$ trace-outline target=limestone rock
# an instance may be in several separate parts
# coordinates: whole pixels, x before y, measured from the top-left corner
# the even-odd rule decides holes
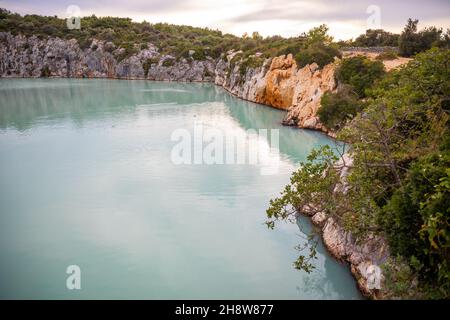
[[[149,42],[143,50],[122,59],[125,49],[116,47],[113,43],[94,39],[87,48],[82,49],[75,39],[67,40],[56,38],[39,39],[33,36],[28,38],[20,35],[15,36],[8,32],[0,32],[0,77],[38,77],[42,76],[61,77],[144,79],[163,81],[201,81],[212,82],[223,87],[234,95],[247,100],[289,111],[283,123],[306,128],[326,131],[316,116],[322,93],[335,90],[334,65],[327,65],[321,71],[315,63],[298,70],[292,55],[282,56],[265,60],[261,67],[249,68],[242,73],[239,58],[231,64],[231,60],[243,52],[231,50],[217,59],[208,58],[203,61],[193,59],[194,52],[190,51],[190,57],[177,60],[174,56],[160,54],[158,48]]]

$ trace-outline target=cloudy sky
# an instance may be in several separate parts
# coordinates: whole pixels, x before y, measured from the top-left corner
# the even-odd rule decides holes
[[[96,1],[82,0],[61,0],[57,1],[47,0],[0,0],[0,7],[22,14],[56,15],[60,17],[66,17],[68,5],[76,5],[80,8],[82,16],[86,15],[131,17],[134,21],[164,22],[214,28],[238,35],[248,32],[258,31],[264,36],[278,34],[284,36],[294,36],[322,23],[328,24],[331,34],[337,39],[346,39],[354,37],[362,33],[368,28],[379,25],[383,29],[395,32],[400,32],[409,17],[420,19],[420,27],[434,25],[445,28],[450,28],[450,0],[288,0],[100,0]]]

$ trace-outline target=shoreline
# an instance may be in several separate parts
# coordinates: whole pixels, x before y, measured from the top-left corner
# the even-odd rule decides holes
[[[130,81],[144,81],[168,83],[189,83],[206,84],[210,84],[221,88],[231,95],[239,99],[260,105],[283,111],[287,114],[288,110],[286,109],[276,107],[272,105],[254,101],[245,98],[233,93],[233,92],[224,86],[218,84],[213,81],[197,80],[162,80],[139,78],[102,77],[63,77],[59,76],[39,77],[27,77],[9,76],[5,77],[0,76],[0,80],[3,79],[72,79],[95,80],[107,80]],[[307,127],[303,128],[295,125],[285,124],[284,120],[280,123],[286,127],[291,127],[297,129],[306,130],[315,132],[319,132],[334,140],[334,141],[338,141],[335,132],[314,128]]]
[[[340,228],[340,236],[347,237],[346,232],[339,227],[332,221],[330,217],[324,217],[324,219],[315,219],[314,217],[304,213],[298,212],[299,215],[302,215],[309,219],[313,226],[320,229],[320,234],[321,240],[328,253],[333,259],[346,264],[356,283],[357,288],[363,297],[372,299],[376,297],[365,289],[366,283],[360,279],[365,276],[358,271],[358,265],[355,265],[351,260],[344,256],[333,250],[333,246],[326,239],[324,232],[325,228],[330,225],[336,228]],[[173,83],[202,83],[214,85],[222,89],[232,96],[242,100],[258,104],[263,106],[272,108],[287,112],[287,110],[279,108],[266,104],[260,103],[243,98],[233,93],[224,86],[211,81],[183,81],[161,80],[155,80],[139,78],[130,78],[98,77],[65,77],[53,76],[51,77],[0,77],[0,79],[67,79],[100,80],[114,80],[137,81],[162,82]],[[297,126],[287,125],[281,122],[281,125],[288,127],[292,127],[295,129],[308,130],[322,133],[334,141],[337,141],[336,137],[331,135],[327,132],[321,130],[309,128],[302,128]]]

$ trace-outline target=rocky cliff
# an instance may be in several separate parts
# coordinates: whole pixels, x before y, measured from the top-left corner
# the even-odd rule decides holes
[[[338,222],[338,217],[328,216],[323,212],[312,213],[300,210],[300,213],[311,217],[312,223],[318,227],[321,231],[324,244],[330,253],[336,258],[349,264],[351,272],[355,278],[360,291],[367,297],[374,299],[382,299],[391,294],[384,282],[385,278],[381,269],[381,265],[385,264],[390,258],[390,251],[386,240],[378,235],[370,234],[365,237],[364,241],[360,241],[350,232],[344,229]],[[353,161],[349,154],[345,154],[335,166],[340,175],[340,182],[334,187],[334,192],[341,192],[346,193],[346,179],[352,167]],[[377,270],[381,271],[377,274]]]
[[[195,60],[192,56],[180,59],[161,53],[159,49],[150,43],[144,49],[134,48],[132,55],[128,54],[124,48],[118,48],[111,42],[94,40],[87,48],[81,48],[76,40],[64,40],[57,38],[40,39],[34,36],[28,37],[2,32],[0,36],[0,77],[65,77],[90,78],[145,79],[163,81],[188,81],[211,82],[223,87],[231,93],[243,99],[287,110],[285,124],[306,128],[328,131],[320,123],[316,115],[322,93],[336,89],[333,63],[320,70],[315,63],[299,70],[295,61],[291,55],[262,60],[262,64],[258,67],[241,68],[242,60],[234,59],[239,52],[230,51],[216,60],[209,57],[202,61]]]
[[[286,110],[285,124],[328,132],[319,121],[316,115],[323,92],[336,90],[337,86],[334,74],[336,64],[330,64],[320,70],[316,64],[308,65],[299,69],[291,55],[262,60],[262,64],[257,67],[241,68],[242,60],[237,59],[239,52],[230,51],[215,60],[209,57],[200,62],[190,57],[180,59],[161,53],[159,49],[149,43],[145,49],[140,49],[130,55],[125,55],[125,49],[116,47],[113,43],[94,40],[89,47],[82,49],[76,40],[64,40],[56,38],[40,39],[36,37],[13,36],[9,33],[0,33],[0,77],[66,77],[91,78],[143,79],[165,81],[193,81],[212,82],[240,98]],[[346,231],[331,217],[327,217],[320,212],[311,217],[313,222],[322,229],[324,243],[331,253],[337,258],[348,262],[362,292],[369,296],[376,297],[377,293],[367,289],[367,283],[369,278],[368,267],[373,264],[378,264],[388,257],[388,250],[383,239],[373,238],[363,244],[358,244],[351,234]],[[343,179],[347,171],[343,170]]]

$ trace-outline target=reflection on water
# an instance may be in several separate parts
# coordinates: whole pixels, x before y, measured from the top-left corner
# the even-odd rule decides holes
[[[270,232],[263,224],[268,200],[274,197],[289,180],[290,174],[313,147],[333,142],[320,133],[289,128],[280,125],[283,115],[281,111],[236,99],[220,88],[207,84],[162,83],[142,81],[87,80],[64,79],[31,80],[0,80],[0,298],[256,298],[317,299],[360,298],[354,282],[345,266],[336,262],[320,247],[315,271],[310,276],[292,268],[302,228],[286,224]],[[170,161],[171,133],[178,128],[192,129],[199,121],[224,131],[232,129],[245,136],[247,129],[278,128],[280,132],[281,165],[279,174],[261,177],[259,167],[248,165],[175,165]],[[65,268],[72,264],[80,265],[82,272],[82,291],[70,291],[65,288]],[[308,221],[301,219],[300,223],[308,228]]]

